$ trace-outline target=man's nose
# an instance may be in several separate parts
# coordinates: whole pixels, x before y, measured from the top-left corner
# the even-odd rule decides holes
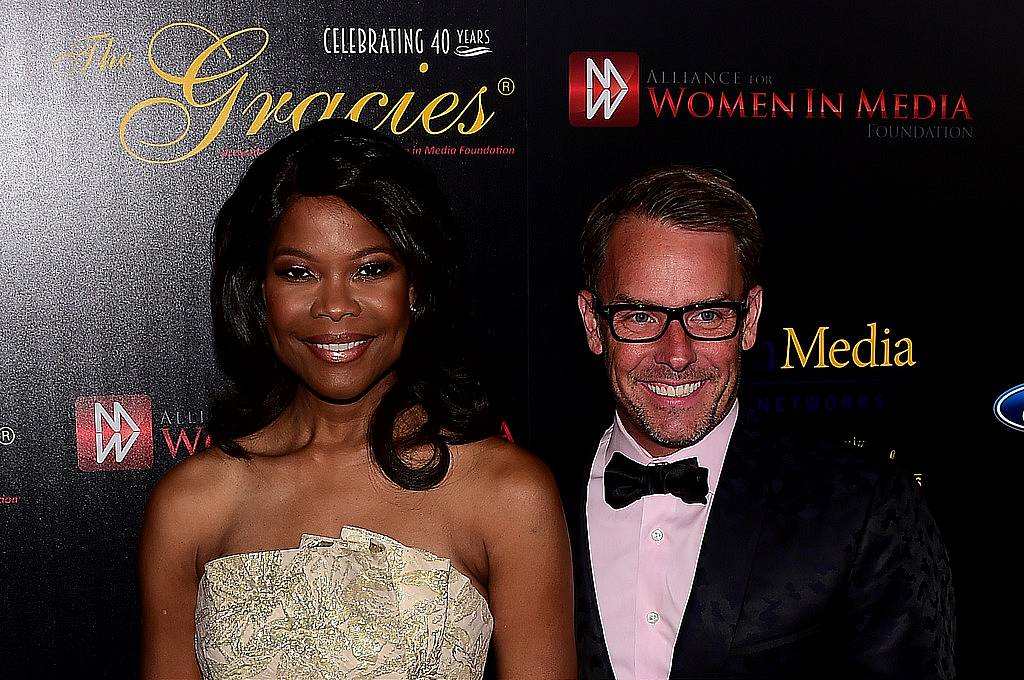
[[[341,277],[324,277],[317,289],[317,293],[311,305],[310,312],[313,317],[328,317],[334,321],[338,321],[347,316],[358,316],[361,311],[361,307],[347,278]]]
[[[696,359],[696,354],[693,344],[693,339],[687,336],[679,320],[673,319],[670,323],[664,334],[656,343],[657,347],[655,357],[656,361],[667,365],[676,371],[684,369]]]

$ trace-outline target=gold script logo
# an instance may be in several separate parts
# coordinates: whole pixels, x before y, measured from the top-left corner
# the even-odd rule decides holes
[[[884,328],[880,339],[877,322],[867,323],[867,336],[852,342],[843,338],[838,338],[829,343],[826,338],[828,326],[820,326],[809,343],[802,344],[793,328],[784,328],[787,335],[786,356],[782,369],[791,369],[795,367],[790,353],[795,354],[797,364],[802,367],[825,368],[829,367],[844,368],[852,362],[856,367],[894,367],[914,366],[916,362],[913,358],[913,344],[910,338],[901,338],[892,343],[889,328]]]
[[[417,93],[410,89],[396,98],[382,91],[373,91],[354,98],[346,92],[314,92],[291,105],[296,96],[291,90],[275,94],[264,90],[250,97],[245,91],[251,67],[261,56],[270,44],[270,34],[264,28],[250,27],[222,36],[201,25],[184,22],[169,23],[157,30],[150,40],[147,52],[148,65],[159,78],[175,87],[174,96],[147,98],[132,106],[121,119],[119,127],[120,144],[131,157],[147,163],[170,164],[185,160],[201,152],[217,139],[234,115],[248,116],[247,136],[257,135],[270,121],[298,130],[307,114],[316,115],[321,120],[343,113],[344,117],[381,129],[386,125],[393,134],[401,135],[418,126],[429,135],[440,135],[452,129],[463,135],[475,134],[486,126],[495,113],[484,110],[484,96],[488,88],[482,85],[468,100],[453,91],[443,92],[421,105],[412,105]],[[169,51],[168,45],[181,44],[186,37],[195,38],[196,34],[208,43],[180,74],[161,66],[162,56]],[[163,122],[176,121],[178,128],[167,138],[153,139],[153,126],[145,121],[154,115]],[[195,120],[204,109],[216,112],[204,118],[210,123],[199,124]],[[225,59],[233,65],[218,70],[212,67]],[[425,62],[419,65],[419,73],[426,73],[429,67]],[[181,36],[181,31],[192,32],[192,36]]]
[[[119,51],[115,49],[113,36],[109,33],[101,33],[88,36],[80,40],[78,48],[69,50],[58,55],[53,61],[55,67],[65,67],[79,74],[84,73],[92,68],[101,73],[108,73],[126,68],[131,63],[132,55],[129,51]]]

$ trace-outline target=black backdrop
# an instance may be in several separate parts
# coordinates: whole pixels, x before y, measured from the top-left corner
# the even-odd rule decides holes
[[[559,460],[565,437],[609,408],[600,362],[586,353],[573,299],[579,281],[577,249],[565,232],[577,229],[600,196],[625,177],[661,163],[689,163],[717,167],[729,173],[757,208],[768,239],[764,270],[765,306],[757,345],[747,357],[741,402],[794,425],[881,445],[920,477],[951,554],[958,613],[958,667],[964,677],[977,677],[983,667],[1003,668],[1013,653],[987,612],[1018,610],[1015,565],[1006,561],[1020,513],[1012,502],[1022,434],[998,423],[991,408],[997,396],[1022,381],[1022,363],[1014,338],[1020,326],[1011,280],[1018,270],[1020,58],[1012,52],[1020,37],[1020,11],[991,3],[820,3],[650,2],[619,5],[572,2],[529,11],[530,60],[529,145],[531,362],[530,371],[531,444],[563,471],[582,464]],[[657,115],[645,89],[652,69],[655,81],[676,78],[673,97],[686,76],[741,72],[740,86],[700,83],[687,89],[748,96],[755,91],[797,92],[798,108],[805,90],[845,93],[843,118],[748,119]],[[566,118],[566,57],[576,51],[633,52],[639,57],[641,88],[639,124],[634,127],[573,127]],[[962,93],[972,118],[945,121],[973,138],[903,138],[898,127],[937,125],[935,121],[887,121],[897,138],[868,138],[868,118],[856,119],[856,101],[862,88],[873,103],[879,91],[949,95],[949,104]],[[867,338],[869,322],[913,343],[914,367],[800,367],[783,369],[790,327],[805,350],[819,327],[828,326],[826,340]],[[751,76],[772,75],[774,86],[748,85]],[[565,402],[575,403],[577,416],[566,417]],[[659,101],[667,86],[654,83]]]
[[[242,109],[262,91],[296,93],[280,117],[314,91],[347,92],[339,116],[366,92],[415,93],[406,124],[435,96],[454,91],[463,106],[476,94],[489,122],[477,132],[430,134],[418,123],[398,137],[436,170],[467,233],[467,278],[476,350],[515,440],[538,452],[564,477],[583,464],[564,455],[566,439],[609,418],[601,367],[585,350],[573,299],[579,281],[576,236],[589,207],[608,189],[635,172],[669,161],[710,165],[727,171],[759,210],[768,239],[764,278],[766,306],[758,346],[747,356],[742,402],[798,426],[878,443],[918,474],[950,549],[958,598],[958,666],[965,678],[1013,658],[989,612],[1019,608],[1010,556],[1017,532],[1013,493],[1022,434],[998,422],[991,408],[999,394],[1024,381],[1014,339],[1019,325],[1013,285],[1019,213],[1020,11],[1006,3],[916,2],[853,4],[716,2],[554,3],[301,3],[256,10],[223,2],[142,4],[129,10],[96,3],[47,4],[16,0],[8,16],[0,144],[6,204],[0,214],[0,345],[6,358],[0,371],[0,674],[12,677],[132,677],[138,662],[135,547],[147,490],[202,437],[206,403],[218,380],[208,333],[208,242],[212,216],[254,154],[288,132],[274,120],[246,135],[255,111]],[[208,148],[180,162],[154,163],[131,156],[130,148],[165,162],[198,142],[221,107],[189,107],[193,124],[183,142],[167,151],[138,145],[139,140],[169,140],[181,131],[181,114],[169,106],[150,108],[122,126],[132,107],[150,97],[184,98],[181,88],[159,76],[146,59],[154,33],[171,22],[192,22],[221,37],[252,26],[267,29],[267,49],[249,66],[238,104]],[[569,54],[576,52],[634,52],[639,64],[639,122],[628,127],[575,127],[569,120]],[[686,88],[751,98],[756,91],[845,93],[843,116],[754,118],[656,114],[647,87],[675,98],[682,80],[706,80],[705,73],[740,73],[737,83],[687,83]],[[94,396],[143,395],[150,399],[152,461],[121,469],[111,454],[98,471],[88,471]],[[867,336],[869,323],[913,344],[913,367],[782,367],[792,332],[805,349],[820,326],[851,344]],[[916,93],[964,99],[971,119],[884,121],[886,138],[872,137],[855,107],[861,92]],[[426,40],[422,54],[327,54],[322,35],[327,27],[420,27]],[[183,26],[154,43],[155,64],[178,75],[210,41],[205,32]],[[460,30],[486,31],[486,53],[457,57]],[[209,62],[225,69],[254,53],[257,42],[232,42],[236,61]],[[235,82],[236,75],[198,89],[207,102]],[[452,49],[438,55],[430,38],[447,27]],[[108,43],[113,57],[131,52],[112,69],[101,60]],[[385,110],[366,106],[367,120],[379,121]]]

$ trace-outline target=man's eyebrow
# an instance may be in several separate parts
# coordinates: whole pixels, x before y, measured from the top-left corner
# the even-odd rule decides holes
[[[611,304],[623,304],[646,305],[656,304],[653,302],[637,298],[621,293],[616,295],[608,302]]]
[[[637,305],[664,306],[652,301],[633,297],[625,294],[616,294],[608,304],[624,304]],[[712,303],[727,301],[731,301],[730,296],[724,293],[692,301],[686,305]]]

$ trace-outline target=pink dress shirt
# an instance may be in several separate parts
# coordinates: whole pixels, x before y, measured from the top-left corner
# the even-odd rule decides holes
[[[665,680],[669,677],[676,640],[689,596],[706,526],[728,446],[738,415],[738,403],[734,403],[726,418],[698,443],[663,457],[653,458],[624,429],[618,415],[599,443],[588,484],[586,509],[591,559],[599,613],[613,671],[617,680]],[[670,493],[646,496],[624,508],[615,511],[604,501],[604,469],[616,450],[638,463],[672,462],[696,456],[700,465],[708,468],[708,504],[688,504]]]

